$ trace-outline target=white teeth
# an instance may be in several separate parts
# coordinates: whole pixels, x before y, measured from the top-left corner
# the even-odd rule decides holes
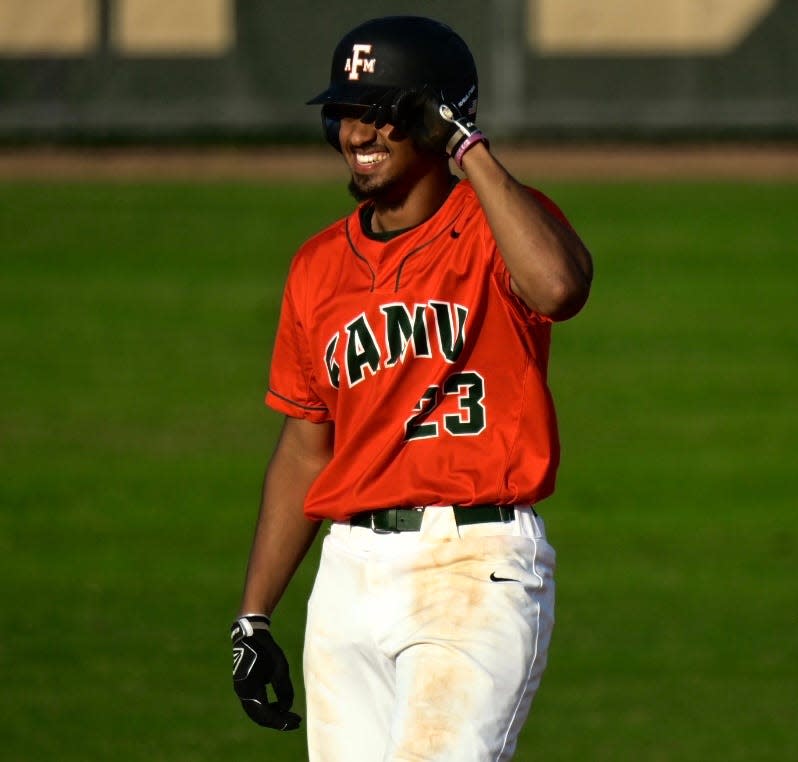
[[[356,161],[360,164],[365,165],[372,165],[380,162],[387,158],[387,153],[371,153],[369,154],[355,154]]]

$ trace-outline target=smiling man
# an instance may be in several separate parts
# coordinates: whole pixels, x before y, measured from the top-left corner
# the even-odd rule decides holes
[[[287,662],[271,631],[271,615],[324,520],[331,521],[308,610],[304,657],[310,762],[457,761],[510,760],[545,667],[553,620],[555,555],[535,506],[553,492],[559,455],[555,413],[546,380],[552,322],[575,316],[587,299],[592,278],[591,256],[560,210],[543,193],[518,183],[491,153],[487,138],[476,126],[478,84],[475,63],[466,43],[448,26],[427,18],[402,16],[370,20],[345,35],[334,52],[329,87],[309,103],[320,104],[324,135],[347,163],[356,210],[307,241],[296,254],[286,283],[266,402],[286,418],[268,468],[242,603],[232,630],[235,690],[250,718],[265,727],[287,730],[299,727]],[[451,173],[452,161],[465,179]]]

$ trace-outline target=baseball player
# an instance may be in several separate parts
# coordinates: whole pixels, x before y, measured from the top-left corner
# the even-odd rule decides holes
[[[555,414],[546,380],[551,324],[574,316],[587,300],[592,276],[591,256],[558,208],[542,192],[520,185],[491,153],[487,137],[477,128],[477,70],[468,46],[450,27],[427,18],[404,16],[372,19],[346,34],[334,51],[329,87],[308,103],[320,104],[325,137],[346,161],[357,206],[352,213],[306,241],[293,260],[285,289],[265,402],[286,418],[267,471],[241,608],[232,629],[234,689],[249,717],[263,726],[284,730],[297,729],[301,718],[292,712],[293,688],[272,613],[324,520],[331,521],[309,605],[304,652],[309,758],[311,762],[458,761],[510,760],[544,670],[553,622],[555,555],[534,505],[553,492],[559,453]]]

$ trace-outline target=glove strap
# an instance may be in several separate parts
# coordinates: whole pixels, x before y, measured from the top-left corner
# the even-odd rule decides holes
[[[446,153],[453,158],[460,169],[462,169],[462,158],[468,150],[479,142],[483,142],[489,145],[487,138],[468,117],[457,115],[450,105],[443,103],[438,108],[439,116],[445,121],[451,123],[455,128],[446,146]]]
[[[256,630],[261,630],[270,631],[271,620],[268,616],[257,614],[245,614],[238,618],[231,627],[231,639],[235,640],[241,637],[248,637],[253,635]]]

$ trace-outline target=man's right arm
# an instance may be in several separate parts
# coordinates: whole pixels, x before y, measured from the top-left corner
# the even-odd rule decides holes
[[[316,424],[302,419],[286,418],[279,440],[266,472],[261,507],[250,557],[244,593],[239,616],[231,628],[233,656],[233,687],[247,715],[259,725],[280,730],[295,730],[301,722],[300,716],[292,711],[294,692],[285,655],[272,636],[270,616],[317,533],[320,523],[306,520],[303,510],[304,499],[310,486],[332,455],[333,425],[328,423]],[[277,700],[271,701],[266,689],[270,685]]]
[[[321,524],[308,520],[303,513],[304,499],[312,483],[331,458],[333,449],[333,423],[314,423],[302,419],[286,417],[280,437],[266,472],[259,516],[249,560],[245,586],[239,614],[260,614],[271,615],[292,577],[311,545]]]

